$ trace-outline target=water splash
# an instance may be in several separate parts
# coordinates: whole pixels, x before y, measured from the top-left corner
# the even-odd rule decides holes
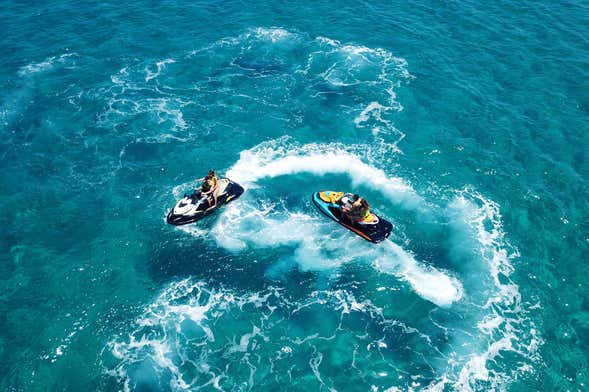
[[[265,142],[251,149],[242,151],[238,162],[227,171],[227,175],[231,178],[239,179],[246,186],[254,187],[256,182],[262,179],[304,173],[322,176],[330,174],[345,174],[350,177],[352,186],[365,185],[385,195],[391,202],[400,204],[409,209],[416,209],[424,206],[424,201],[409,184],[399,177],[389,176],[384,171],[365,162],[354,153],[355,150],[366,150],[361,146],[345,146],[337,143],[329,144],[308,144],[301,146],[290,143],[290,138],[286,137],[279,139]]]

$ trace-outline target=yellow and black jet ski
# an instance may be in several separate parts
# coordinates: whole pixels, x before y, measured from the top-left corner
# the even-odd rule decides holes
[[[358,235],[367,240],[374,243],[378,243],[386,239],[391,233],[393,225],[389,222],[373,213],[370,213],[360,221],[354,222],[342,211],[342,199],[347,195],[343,192],[325,191],[313,193],[313,201],[319,210],[327,216]]]

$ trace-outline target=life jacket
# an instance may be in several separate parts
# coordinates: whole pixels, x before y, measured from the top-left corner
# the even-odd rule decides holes
[[[208,178],[207,177],[203,183],[201,188],[203,192],[207,192],[214,188],[218,183],[218,179],[217,176],[213,176],[213,177]]]
[[[361,204],[362,198],[360,198],[353,203],[352,204],[352,209],[350,213],[350,217],[354,220],[360,221],[366,219],[371,216],[369,208],[366,208]]]

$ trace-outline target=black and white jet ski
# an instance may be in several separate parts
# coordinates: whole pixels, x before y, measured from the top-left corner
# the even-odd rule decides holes
[[[236,199],[244,192],[244,188],[238,184],[226,178],[221,178],[216,192],[217,196],[217,204],[215,208],[207,211],[213,201],[212,197],[208,197],[202,194],[200,190],[196,190],[190,195],[186,195],[180,200],[176,204],[169,212],[166,219],[167,223],[178,226],[195,222],[214,212],[223,205],[231,201]]]

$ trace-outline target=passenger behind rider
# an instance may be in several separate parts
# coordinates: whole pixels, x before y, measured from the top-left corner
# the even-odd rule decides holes
[[[356,222],[360,222],[366,218],[370,215],[370,206],[368,202],[363,198],[359,197],[359,195],[356,194],[352,195],[345,195],[342,198],[342,210],[351,221]]]
[[[212,196],[213,202],[207,209],[208,211],[214,208],[217,204],[217,196],[216,191],[219,186],[219,180],[214,170],[209,170],[209,171],[206,177],[196,180],[199,181],[203,181],[201,188],[201,192],[202,196],[210,200],[210,196]]]

